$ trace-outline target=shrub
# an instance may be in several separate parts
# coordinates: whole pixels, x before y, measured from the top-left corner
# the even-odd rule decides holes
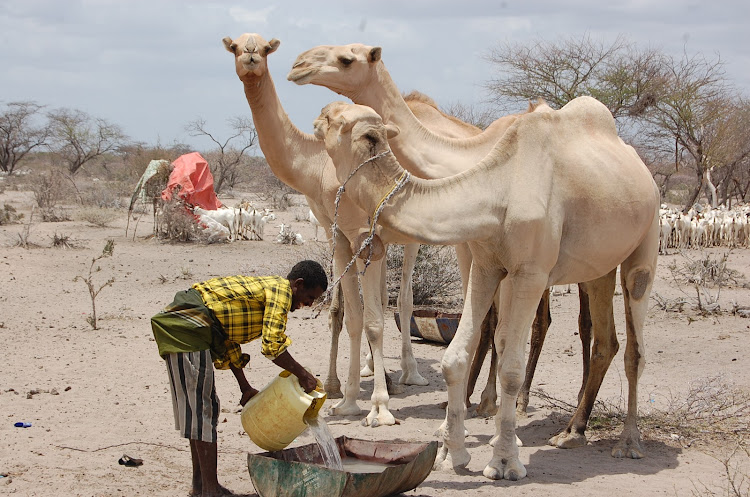
[[[18,214],[14,207],[6,203],[3,208],[0,212],[0,225],[5,225],[14,223],[19,221],[23,218],[23,214]]]
[[[166,202],[159,201],[159,205],[157,209],[157,223],[155,227],[155,233],[157,237],[186,242],[194,240],[197,236],[198,228],[194,217],[188,210],[183,201],[182,202],[175,194],[170,201]]]
[[[91,207],[85,207],[87,208],[82,208],[77,212],[77,216],[80,220],[85,221],[97,227],[107,227],[117,216],[117,212],[111,209]]]
[[[412,279],[413,301],[415,305],[438,305],[448,307],[454,307],[460,304],[462,290],[460,273],[453,247],[422,245],[418,254]],[[403,245],[389,246],[387,258],[389,301],[389,305],[395,305],[400,287],[400,283],[403,259]]]

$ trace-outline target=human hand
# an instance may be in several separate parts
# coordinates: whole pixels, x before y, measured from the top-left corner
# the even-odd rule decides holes
[[[312,374],[303,369],[304,373],[302,376],[297,376],[300,384],[306,393],[309,393],[317,387],[318,381]]]

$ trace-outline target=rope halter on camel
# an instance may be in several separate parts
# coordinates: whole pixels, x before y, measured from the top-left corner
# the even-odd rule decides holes
[[[342,272],[330,286],[326,292],[326,296],[316,308],[318,310],[316,317],[320,312],[319,308],[325,303],[330,301],[332,290],[340,281],[356,261],[365,248],[369,248],[370,250],[364,264],[364,267],[360,275],[364,274],[371,261],[372,253],[372,243],[375,236],[375,228],[380,214],[390,200],[397,192],[403,188],[410,179],[411,175],[408,171],[404,170],[400,177],[396,180],[394,185],[389,192],[385,194],[377,205],[371,219],[369,231],[368,235]],[[354,169],[337,191],[335,202],[334,220],[331,227],[332,233],[332,253],[330,263],[330,271],[333,275],[333,264],[336,240],[338,229],[337,219],[341,196],[345,191],[345,187],[348,182],[364,165],[386,156],[392,152],[388,149],[366,160]]]

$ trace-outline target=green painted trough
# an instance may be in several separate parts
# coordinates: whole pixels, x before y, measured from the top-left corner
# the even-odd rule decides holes
[[[437,450],[437,442],[413,443],[382,441],[366,441],[342,436],[334,439],[344,464],[344,471],[324,467],[322,456],[317,443],[271,452],[248,454],[248,469],[254,486],[260,497],[381,497],[401,493],[415,488],[424,481],[432,470]]]

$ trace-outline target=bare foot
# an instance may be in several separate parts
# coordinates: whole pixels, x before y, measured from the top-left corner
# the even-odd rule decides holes
[[[213,492],[206,492],[202,493],[201,497],[217,497],[232,496],[236,495],[231,491],[220,485],[217,491]]]

